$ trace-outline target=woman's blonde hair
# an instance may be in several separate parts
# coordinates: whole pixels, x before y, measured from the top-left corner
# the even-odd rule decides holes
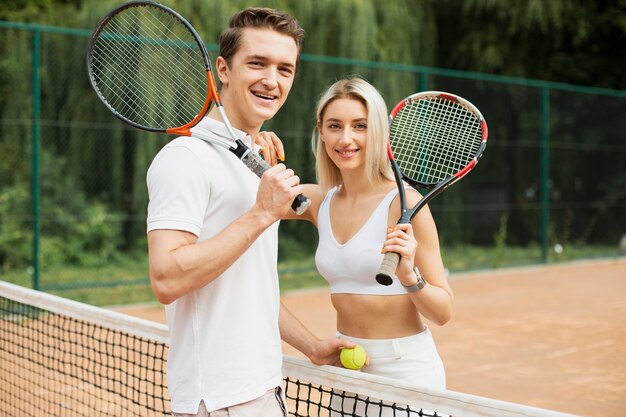
[[[387,144],[389,132],[388,114],[385,102],[378,90],[366,81],[360,78],[338,80],[322,95],[317,105],[316,124],[312,134],[312,146],[316,156],[316,172],[318,184],[324,189],[329,189],[342,183],[341,173],[326,152],[324,144],[320,139],[319,128],[322,124],[325,111],[328,105],[336,99],[351,99],[361,102],[367,109],[366,175],[371,184],[375,184],[394,179],[387,154]]]

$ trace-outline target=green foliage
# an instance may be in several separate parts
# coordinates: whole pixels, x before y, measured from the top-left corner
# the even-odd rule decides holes
[[[440,40],[439,65],[461,69],[620,89],[626,89],[626,76],[623,70],[623,58],[626,54],[626,7],[622,1],[553,0],[549,1],[533,0],[500,1],[486,0],[444,0],[436,2]],[[455,19],[455,30],[442,30],[444,24]]]
[[[383,2],[371,0],[264,0],[262,5],[286,10],[299,18],[307,32],[303,52],[323,56],[304,61],[285,108],[263,128],[277,132],[286,144],[287,162],[307,182],[315,181],[314,159],[309,142],[315,105],[323,89],[340,77],[360,74],[379,88],[389,105],[421,87],[455,92],[478,104],[488,121],[491,136],[486,154],[477,169],[430,205],[444,245],[495,244],[496,264],[506,264],[512,246],[531,245],[539,240],[540,203],[539,89],[444,75],[345,63],[327,57],[343,57],[390,64],[405,64],[476,71],[626,89],[622,60],[626,53],[626,20],[623,2],[551,1],[438,0],[434,1],[395,0]],[[57,264],[96,265],[121,257],[120,252],[145,251],[146,171],[154,155],[170,138],[132,130],[111,116],[96,98],[87,81],[84,60],[88,37],[74,34],[49,33],[41,32],[41,88],[42,206],[42,259],[45,272]],[[620,170],[626,163],[623,141],[623,99],[596,95],[550,91],[551,115],[551,220],[554,236],[573,242],[613,242],[623,231],[626,178]],[[32,241],[30,178],[32,148],[32,31],[0,28],[0,264],[5,269],[29,266]],[[113,7],[122,3],[117,0],[17,0],[0,4],[0,19],[90,30]],[[243,7],[260,4],[252,0],[163,0],[190,20],[207,43],[214,44],[231,14]],[[280,231],[280,260],[299,259],[312,253],[317,240],[314,228],[305,222],[283,222]],[[581,165],[583,151],[594,154]],[[590,112],[589,108],[602,108],[603,112]],[[508,216],[503,230],[502,218]]]
[[[44,153],[41,166],[41,193],[43,197],[41,206],[41,262],[48,267],[65,264],[74,265],[101,265],[113,259],[117,254],[120,231],[118,217],[104,205],[96,201],[88,201],[73,177],[66,175],[64,160]],[[4,270],[25,267],[32,263],[32,203],[29,183],[21,182],[0,190],[0,268]]]
[[[294,260],[297,261],[308,256],[315,251],[318,239],[315,227],[307,222],[299,222],[283,221],[280,227],[278,245],[279,243],[278,254],[279,260],[284,261]],[[301,223],[300,234],[295,236],[287,232],[294,229],[289,229],[285,228],[292,223]]]
[[[14,0],[0,3],[0,19],[5,20],[26,20],[35,16],[40,16],[42,12],[51,7],[51,0]]]
[[[106,306],[143,302],[156,302],[149,283],[147,251],[120,257],[115,262],[95,267],[91,266],[67,266],[46,269],[45,277],[45,290],[65,297],[95,305]],[[454,279],[456,273],[493,269],[493,249],[489,247],[459,245],[442,247],[444,264],[451,273],[450,279]],[[313,256],[278,263],[281,292],[311,288],[320,288],[327,287],[327,283],[316,271]],[[617,258],[620,254],[617,247],[578,245],[574,244],[565,247],[562,254],[557,258],[553,256],[551,262],[566,262],[582,259],[605,258]],[[507,246],[503,252],[501,268],[526,266],[540,263],[540,249],[536,244],[526,247]],[[29,287],[31,283],[28,276],[19,270],[1,274],[0,279]]]
[[[13,186],[0,189],[0,270],[6,270],[25,266],[29,264],[32,241],[31,227],[29,225],[25,203],[30,199],[30,194],[26,184],[21,183]]]

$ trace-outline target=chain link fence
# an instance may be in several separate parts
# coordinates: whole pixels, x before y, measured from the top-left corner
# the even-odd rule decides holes
[[[475,247],[491,253],[490,261],[471,265],[486,268],[498,266],[492,258],[502,251],[522,247],[519,263],[547,262],[566,248],[580,248],[580,256],[620,256],[618,245],[626,230],[626,92],[491,75],[304,54],[297,80],[283,111],[263,128],[277,132],[286,144],[288,162],[305,181],[314,181],[314,158],[309,144],[316,102],[323,90],[338,78],[359,74],[378,87],[390,106],[411,93],[424,90],[452,91],[479,106],[490,128],[487,150],[476,171],[430,204],[439,229],[444,256],[462,247],[461,256],[473,257]],[[52,288],[104,285],[147,280],[145,230],[147,199],[145,173],[154,155],[171,138],[130,129],[106,110],[88,84],[84,58],[90,31],[0,22],[0,272],[14,280],[32,280],[34,287]],[[281,226],[281,261],[310,256],[317,242],[315,229],[303,222],[284,222]],[[58,272],[69,267],[94,267],[93,277],[69,278]],[[122,276],[105,268],[114,265],[127,272]],[[216,45],[207,45],[215,53]]]

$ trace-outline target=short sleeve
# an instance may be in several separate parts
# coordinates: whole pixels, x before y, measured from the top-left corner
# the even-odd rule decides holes
[[[189,232],[199,237],[210,196],[210,177],[207,167],[201,165],[200,161],[189,148],[182,146],[165,147],[155,158],[150,167],[147,174],[147,183],[149,198],[147,218],[147,231],[162,229],[181,230]]]

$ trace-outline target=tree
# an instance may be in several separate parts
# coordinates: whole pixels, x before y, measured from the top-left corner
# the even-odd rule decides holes
[[[626,90],[626,76],[624,72],[626,52],[626,3],[622,0],[599,0],[595,1],[577,0],[518,0],[502,2],[489,0],[445,0],[436,2],[437,24],[440,39],[438,61],[438,66],[474,71]],[[448,30],[452,26],[456,30]]]

